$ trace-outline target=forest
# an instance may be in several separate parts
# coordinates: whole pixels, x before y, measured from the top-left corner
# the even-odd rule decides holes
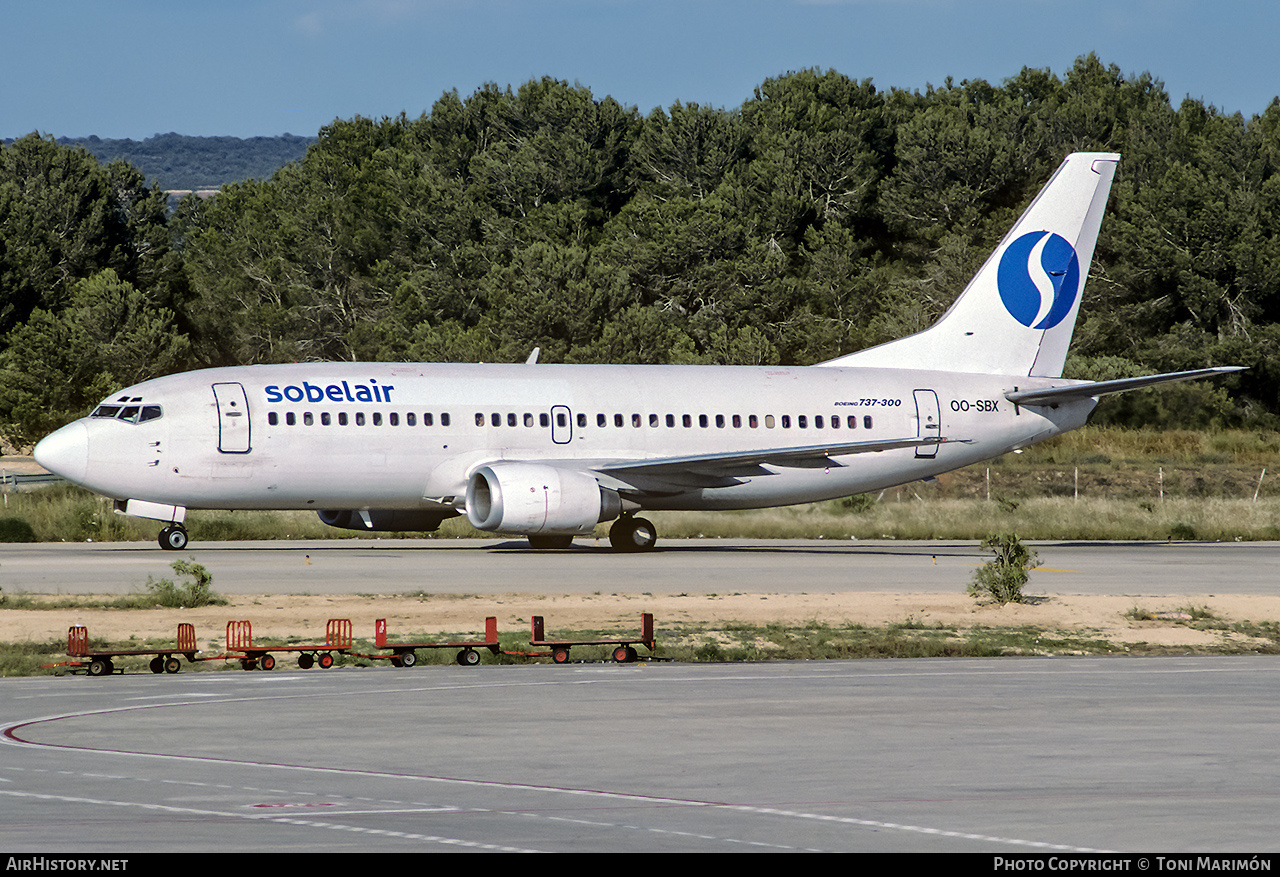
[[[1122,154],[1067,366],[1067,377],[1100,379],[1217,365],[1247,366],[1232,377],[1127,394],[1101,405],[1094,422],[1131,426],[1280,428],[1280,98],[1249,120],[1188,98],[1175,107],[1158,78],[1130,75],[1087,55],[1063,75],[1027,67],[1000,84],[949,80],[924,92],[882,90],[834,71],[802,70],[766,80],[736,109],[677,103],[646,115],[582,86],[545,78],[511,88],[488,84],[466,97],[448,91],[420,118],[341,119],[322,129],[303,157],[267,177],[226,184],[213,199],[186,198],[170,212],[160,187],[124,160],[101,164],[87,150],[33,134],[0,148],[0,436],[21,449],[123,385],[179,370],[230,364],[314,360],[522,361],[536,345],[544,362],[812,364],[919,330],[938,318],[1067,152],[1100,149]]]

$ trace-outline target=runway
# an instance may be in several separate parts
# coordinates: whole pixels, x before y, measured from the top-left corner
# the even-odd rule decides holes
[[[523,540],[386,540],[195,543],[182,552],[163,551],[151,543],[66,543],[0,546],[0,585],[8,593],[123,593],[142,590],[147,578],[172,578],[171,562],[192,557],[212,572],[215,590],[227,594],[467,593],[584,593],[618,589],[655,592],[839,593],[848,591],[949,592],[965,585],[975,567],[990,559],[974,541],[869,541],[687,539],[661,541],[656,552],[618,556],[592,540],[581,540],[567,551],[531,551]],[[1028,593],[1089,594],[1275,594],[1280,543],[1127,543],[1031,542],[1041,561]]]
[[[388,668],[0,679],[0,846],[12,853],[451,851],[648,852],[720,851],[963,852],[1087,855],[1095,851],[1266,853],[1280,851],[1280,763],[1273,755],[1280,700],[1275,657],[1217,658],[1040,658],[800,662],[724,665],[654,663]],[[567,552],[530,552],[517,542],[390,541],[200,545],[176,554],[140,545],[0,546],[0,575],[6,593],[136,591],[147,575],[166,576],[175,557],[196,557],[227,593],[481,593],[486,589],[741,591],[937,590],[936,575],[963,579],[983,558],[975,543],[681,541],[648,555],[615,555],[588,544]],[[1043,544],[1041,573],[1058,593],[1273,593],[1277,544]]]
[[[495,666],[398,671],[348,668],[327,672],[0,680],[0,844],[9,852],[124,854],[160,851],[326,852],[363,851],[735,852],[758,851],[1081,853],[1096,851],[1259,853],[1280,850],[1280,763],[1273,757],[1280,693],[1274,658],[1136,660],[1082,658],[685,665]]]

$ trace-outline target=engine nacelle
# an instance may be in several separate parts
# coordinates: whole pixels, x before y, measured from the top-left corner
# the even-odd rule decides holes
[[[618,492],[600,486],[594,477],[584,472],[531,463],[496,463],[477,470],[468,481],[466,497],[467,518],[479,530],[517,534],[583,534],[591,531],[597,523],[616,518],[623,510]]]
[[[356,510],[318,510],[319,519],[327,525],[337,528],[368,532],[375,531],[420,531],[427,532],[437,530],[444,519],[455,516],[457,512],[449,510],[397,509],[376,509],[363,512]]]

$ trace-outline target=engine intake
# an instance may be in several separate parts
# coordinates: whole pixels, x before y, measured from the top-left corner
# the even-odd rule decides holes
[[[486,531],[519,534],[583,534],[591,531],[595,524],[615,518],[622,512],[622,502],[617,492],[600,486],[593,476],[585,472],[532,463],[498,463],[480,468],[469,479],[466,497],[467,518],[475,528]]]

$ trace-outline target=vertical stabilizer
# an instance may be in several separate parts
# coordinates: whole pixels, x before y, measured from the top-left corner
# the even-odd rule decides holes
[[[1077,153],[1069,155],[946,313],[929,330],[821,364],[827,366],[888,367],[995,374],[1061,376],[1080,302],[1119,155],[1110,153]]]

